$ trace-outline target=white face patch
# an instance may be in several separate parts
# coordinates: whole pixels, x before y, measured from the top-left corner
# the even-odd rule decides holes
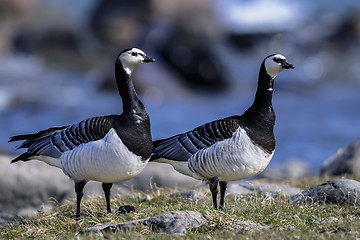
[[[283,55],[279,54],[277,54],[272,56],[271,56],[266,59],[264,65],[265,63],[265,68],[267,73],[272,77],[270,78],[275,78],[279,72],[280,73],[283,69],[284,70],[281,63],[280,62],[276,62],[276,59],[281,59],[286,60],[286,59]],[[275,58],[275,62],[274,60]]]
[[[131,75],[132,72],[134,68],[144,63],[143,61],[146,55],[143,51],[137,48],[133,48],[123,53],[119,56],[119,60],[121,61],[124,68],[127,74]]]

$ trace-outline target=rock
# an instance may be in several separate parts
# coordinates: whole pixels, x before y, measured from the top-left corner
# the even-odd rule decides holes
[[[118,211],[120,215],[121,214],[125,214],[133,212],[137,211],[136,210],[134,206],[126,205],[122,206],[120,206]]]
[[[117,47],[129,45],[142,39],[145,38],[143,34],[144,30],[144,23],[148,19],[152,12],[151,5],[149,0],[139,0],[127,1],[110,0],[106,1],[97,1],[94,7],[94,9],[90,17],[90,25],[96,37],[106,46],[112,45]],[[118,29],[122,29],[122,31],[118,31]]]
[[[301,192],[301,189],[281,184],[266,183],[251,181],[253,182],[242,181],[244,182],[234,183],[230,184],[228,188],[228,193],[231,194],[251,194],[255,192],[262,194],[269,195],[283,194],[286,195],[291,196],[297,194]]]
[[[267,169],[256,178],[263,178],[275,180],[278,180],[294,178],[303,178],[315,175],[315,174],[310,168],[308,164],[305,160],[299,159],[295,159],[287,162],[281,165],[281,166],[269,168]]]
[[[179,192],[175,193],[170,195],[170,197],[180,197],[184,199],[194,200],[198,200],[203,199],[206,197],[203,194],[195,190],[185,190],[187,191]]]
[[[295,227],[293,226],[288,226],[284,227],[284,230],[287,231],[294,231],[295,229]]]
[[[246,232],[252,232],[257,231],[268,230],[271,228],[268,226],[266,226],[254,223],[253,221],[248,220],[244,221],[236,220],[233,225],[229,226],[227,227],[229,227],[237,232],[245,233]]]
[[[73,181],[63,173],[61,169],[56,168],[39,161],[18,162],[14,164],[10,164],[11,160],[14,156],[0,155],[0,224],[5,223],[17,216],[24,217],[30,217],[37,213],[41,207],[45,204],[57,202],[61,203],[67,200],[74,201],[75,198]],[[201,184],[201,182],[176,172],[170,165],[162,164],[149,164],[140,175],[128,181],[115,184],[112,190],[113,195],[118,194],[125,196],[130,193],[129,188],[137,190],[151,190],[153,186],[164,187],[182,187],[192,185]],[[84,197],[103,195],[103,191],[100,183],[91,181],[84,187]]]
[[[205,218],[203,217],[201,213],[193,211],[170,211],[150,218],[146,221],[146,225],[148,225],[152,231],[160,231],[169,232],[173,231],[174,228],[177,228],[182,225],[186,228],[193,227],[198,227],[203,223],[205,222]]]
[[[252,186],[248,186],[249,182],[244,183],[246,184],[242,183],[232,183],[228,184],[227,193],[228,194],[241,195],[252,194],[254,192],[253,189],[250,189],[248,188]]]
[[[45,203],[48,203],[51,198],[55,199],[56,202],[63,202],[66,198],[74,195],[73,183],[63,174],[61,170],[51,167],[46,164],[37,161],[21,162],[14,164],[10,164],[11,157],[3,155],[4,156],[0,156],[0,203],[1,201],[0,209],[1,215],[7,214],[10,216],[30,217],[37,213],[38,208]]]
[[[338,218],[334,217],[329,217],[328,216],[327,221],[331,223],[331,222],[335,222],[338,221]]]
[[[185,235],[187,232],[186,228],[184,227],[186,226],[180,225],[176,227],[169,230],[167,233],[172,234]]]
[[[168,24],[160,26],[156,29],[160,36],[153,40],[154,44],[161,59],[166,65],[166,69],[170,71],[182,81],[184,86],[187,86],[188,91],[204,92],[206,91],[219,93],[218,92],[224,90],[231,86],[227,80],[227,76],[222,70],[225,68],[224,63],[214,47],[222,38],[222,30],[215,20],[214,11],[209,11],[212,7],[211,1],[189,1],[185,4],[180,1],[159,0],[152,3],[157,16],[164,14],[165,19],[170,13],[172,17]]]
[[[201,213],[193,211],[170,211],[149,218],[137,220],[121,223],[113,223],[98,225],[84,229],[79,233],[96,232],[114,232],[124,230],[128,230],[140,227],[149,229],[156,232],[177,233],[181,234],[186,233],[186,228],[194,227],[198,227],[202,224],[206,222],[205,218],[203,217]]]
[[[313,224],[311,223],[321,222],[321,218],[313,215],[312,214],[311,218],[308,219],[308,223]]]
[[[292,197],[291,199],[292,203],[301,204],[309,203],[307,204],[318,203],[341,204],[349,205],[353,205],[360,206],[359,195],[360,197],[360,182],[354,180],[348,179],[335,179],[309,189],[302,192]]]
[[[131,187],[135,190],[146,191],[153,190],[154,187],[162,187],[177,188],[175,187],[181,188],[198,185],[203,183],[200,181],[175,171],[171,165],[162,163],[150,162],[145,168],[139,175],[132,179],[127,181],[118,183],[118,185],[125,187]]]
[[[345,174],[360,174],[360,141],[343,148],[338,149],[336,153],[327,160],[326,160],[321,168],[320,174],[323,176],[337,176]]]

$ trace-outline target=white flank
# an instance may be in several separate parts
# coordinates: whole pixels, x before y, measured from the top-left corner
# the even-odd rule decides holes
[[[103,139],[83,144],[79,146],[71,151],[64,152],[60,158],[64,173],[75,180],[91,180],[108,183],[128,180],[134,177],[140,173],[146,165],[148,160],[142,162],[142,158],[129,151],[118,136],[115,130],[111,129]]]
[[[188,167],[188,161],[178,161],[162,158],[158,159],[156,159],[155,162],[164,163],[166,163],[172,165],[175,170],[185,175],[193,177],[193,174]],[[202,178],[197,178],[200,180],[202,180]]]
[[[41,155],[39,156],[35,156],[31,157],[31,159],[35,159],[41,161],[42,161],[50,165],[55,167],[62,168],[61,166],[61,162],[59,158],[55,158],[47,156]]]
[[[188,161],[188,166],[193,172],[192,177],[199,179],[209,179],[215,177],[219,177],[221,181],[234,181],[249,178],[255,176],[260,173],[266,168],[272,157],[274,152],[270,154],[265,153],[261,148],[253,144],[243,128],[238,128],[231,138],[217,143],[208,148],[203,149],[195,153]]]

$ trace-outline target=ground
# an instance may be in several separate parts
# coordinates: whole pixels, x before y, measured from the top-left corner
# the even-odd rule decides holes
[[[188,200],[177,197],[169,197],[173,193],[180,191],[171,189],[159,189],[155,187],[150,193],[138,192],[132,192],[129,196],[123,197],[115,195],[111,198],[114,211],[120,206],[130,204],[136,207],[136,212],[122,215],[115,212],[111,214],[107,214],[103,197],[88,198],[83,200],[82,207],[83,214],[80,220],[74,220],[75,206],[75,201],[69,201],[62,205],[58,205],[49,212],[45,212],[33,218],[27,219],[20,219],[6,226],[0,227],[0,235],[2,239],[44,238],[49,239],[72,239],[76,236],[79,239],[172,239],[176,238],[197,239],[274,239],[355,239],[360,237],[359,207],[351,205],[338,205],[320,204],[300,206],[289,203],[290,197],[281,195],[275,196],[269,196],[258,194],[243,195],[239,196],[229,194],[226,199],[227,205],[227,211],[216,210],[212,208],[209,191],[205,188],[196,189],[205,195],[206,200]],[[157,233],[141,228],[126,232],[110,233],[95,233],[83,235],[77,233],[81,230],[94,225],[105,223],[123,222],[138,219],[146,218],[172,210],[187,210],[198,211],[205,217],[207,222],[200,227],[187,229],[187,235],[172,235],[161,233]],[[305,189],[327,181],[330,178],[309,178],[297,180],[288,180],[280,182]],[[359,180],[360,176],[346,177]],[[247,228],[244,223],[252,223]]]

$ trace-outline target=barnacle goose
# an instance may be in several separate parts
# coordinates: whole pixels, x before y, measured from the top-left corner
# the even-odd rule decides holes
[[[107,211],[111,213],[110,195],[113,182],[125,181],[134,177],[142,171],[151,156],[153,144],[150,129],[150,121],[149,116],[143,104],[137,96],[131,77],[132,70],[141,64],[155,61],[154,59],[146,56],[144,52],[136,48],[131,48],[121,52],[115,62],[115,76],[118,90],[123,102],[123,113],[119,115],[110,115],[90,118],[75,124],[59,127],[54,127],[31,134],[20,135],[11,137],[9,142],[23,140],[25,141],[17,148],[27,148],[26,152],[12,160],[12,163],[19,161],[25,161],[36,159],[62,169],[65,174],[74,180],[77,200],[76,218],[80,218],[80,205],[85,184],[90,180],[102,182],[102,187],[105,194]]]
[[[272,99],[274,79],[278,73],[285,69],[295,68],[292,64],[288,63],[283,55],[279,54],[273,54],[266,57],[263,61],[260,68],[258,80],[258,85],[255,99],[251,107],[241,116],[233,116],[209,122],[190,131],[165,139],[154,141],[154,147],[153,154],[150,161],[152,161],[171,164],[178,172],[192,177],[196,179],[208,181],[212,197],[214,207],[218,208],[217,200],[218,188],[220,184],[220,209],[225,209],[225,193],[228,181],[232,181],[244,179],[252,177],[262,172],[266,167],[270,161],[274,153],[275,147],[275,140],[273,129],[275,122],[275,115],[272,105]]]

